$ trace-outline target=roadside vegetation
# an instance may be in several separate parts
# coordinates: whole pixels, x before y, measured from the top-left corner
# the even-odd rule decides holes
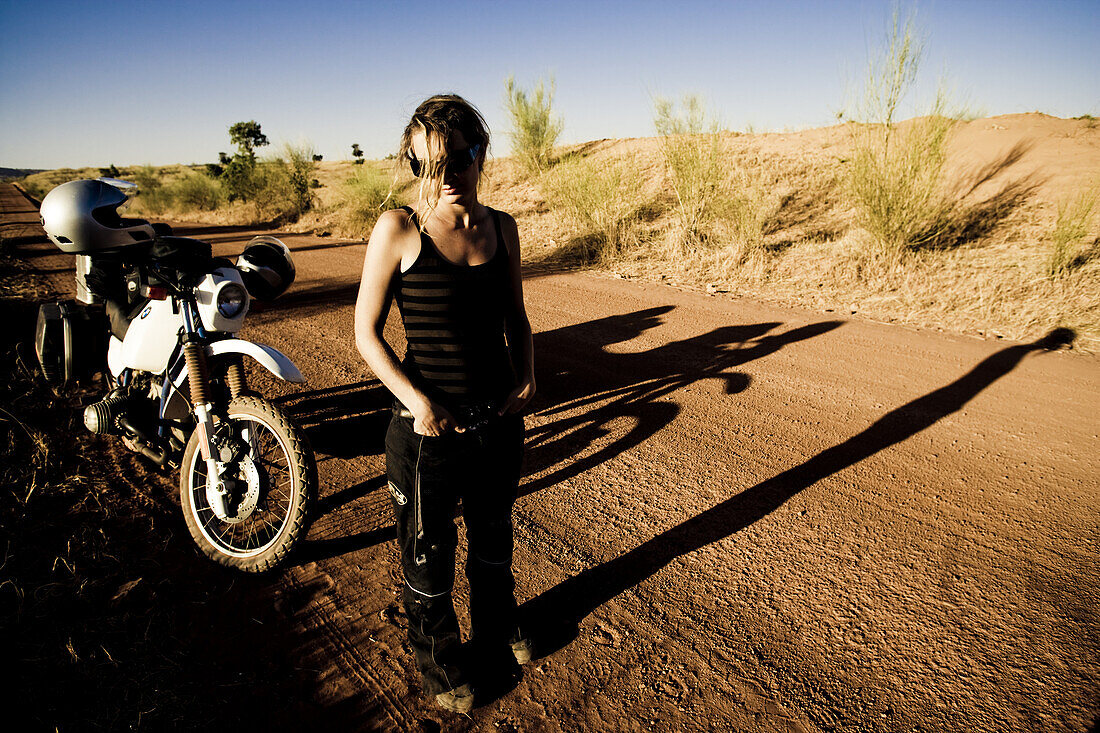
[[[861,92],[834,127],[795,133],[726,131],[699,94],[653,100],[653,138],[558,145],[566,121],[555,111],[553,79],[526,89],[507,78],[503,95],[512,155],[488,160],[482,191],[485,202],[515,214],[524,233],[525,259],[534,264],[590,268],[697,290],[982,336],[1029,339],[1061,325],[1078,331],[1077,348],[1100,349],[1100,219],[1097,215],[1100,170],[1051,171],[1066,182],[1052,187],[1026,163],[1030,145],[1045,143],[1024,138],[975,160],[967,159],[973,139],[992,140],[984,131],[1005,131],[1002,118],[974,119],[938,93],[916,118],[900,119],[919,76],[922,48],[915,23],[895,16],[867,69]],[[283,147],[275,156],[259,157],[267,137],[252,121],[229,128],[235,154],[221,153],[217,164],[47,171],[23,178],[24,187],[38,198],[63,180],[109,174],[138,182],[142,192],[132,206],[134,215],[222,224],[273,224],[295,231],[365,240],[381,212],[410,202],[414,194],[412,174],[393,160],[366,160],[358,143],[350,146],[351,160],[322,162],[308,145]],[[1100,133],[1092,116],[1057,121],[1058,140],[1086,142]]]
[[[681,253],[688,252],[697,246],[708,244],[713,232],[713,226],[721,211],[723,166],[718,120],[708,115],[703,99],[696,95],[685,95],[679,107],[663,96],[654,100],[654,124],[665,166],[666,181],[675,201],[675,208],[679,221],[677,248]]]
[[[654,139],[595,142],[558,148],[541,156],[549,164],[534,166],[514,141],[531,139],[536,126],[513,114],[513,159],[490,191],[527,215],[522,220],[547,246],[529,245],[531,259],[598,267],[625,276],[846,314],[999,338],[1028,339],[1061,325],[1080,334],[1076,346],[1090,351],[1100,347],[1100,259],[1095,188],[1065,195],[1053,206],[1037,194],[1042,181],[1017,166],[1031,143],[1018,144],[979,164],[961,165],[951,144],[963,127],[984,124],[974,114],[954,107],[942,89],[918,116],[903,120],[900,114],[918,79],[923,49],[915,21],[895,13],[879,53],[869,62],[861,96],[837,127],[820,131],[815,145],[797,145],[798,134],[745,134],[724,130],[699,96],[654,100]],[[1095,128],[1094,120],[1084,115],[1074,128],[1087,135]],[[549,102],[540,111],[539,119],[554,118]],[[510,100],[515,93],[510,79],[505,92]]]
[[[539,177],[539,187],[549,207],[559,213],[566,224],[571,228],[570,249],[572,257],[581,262],[598,262],[609,264],[626,254],[638,241],[640,234],[638,217],[643,204],[632,185],[636,178],[634,161],[626,156],[596,160],[578,155],[568,158]]]

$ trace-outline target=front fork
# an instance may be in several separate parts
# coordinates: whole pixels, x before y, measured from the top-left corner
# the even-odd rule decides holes
[[[200,322],[193,303],[184,301],[182,309],[185,332],[183,338],[183,352],[191,395],[191,400],[200,440],[199,447],[203,459],[207,466],[207,498],[216,515],[222,519],[228,518],[232,498],[238,494],[235,480],[223,478],[222,466],[235,457],[231,455],[222,455],[223,451],[215,440],[216,430],[213,418],[213,403],[209,370]],[[231,396],[236,397],[246,390],[243,366],[239,358],[229,367],[227,375]],[[233,453],[230,447],[226,446],[228,452]]]

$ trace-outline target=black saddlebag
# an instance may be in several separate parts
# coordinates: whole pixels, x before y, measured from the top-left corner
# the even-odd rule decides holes
[[[52,387],[64,387],[105,369],[108,338],[107,320],[102,306],[90,306],[70,301],[40,305],[36,329],[35,348],[43,374]]]

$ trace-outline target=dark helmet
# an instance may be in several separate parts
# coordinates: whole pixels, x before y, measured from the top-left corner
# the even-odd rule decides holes
[[[250,295],[258,300],[273,300],[286,291],[295,279],[295,269],[290,251],[285,244],[278,239],[270,236],[258,236],[251,240],[238,258],[236,265]]]
[[[118,187],[102,180],[77,180],[58,185],[46,195],[40,207],[41,221],[49,239],[64,252],[82,254],[115,249],[154,239],[154,228],[144,219],[121,219],[116,209],[128,200],[126,193]],[[132,185],[119,181],[119,185]]]

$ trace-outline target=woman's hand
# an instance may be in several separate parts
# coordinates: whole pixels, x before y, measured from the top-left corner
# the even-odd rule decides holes
[[[445,408],[431,401],[427,401],[417,409],[412,410],[414,416],[413,429],[415,433],[430,437],[437,437],[452,429],[459,433],[464,431],[455,418]]]
[[[499,411],[499,415],[503,416],[511,414],[516,414],[523,410],[532,399],[536,391],[536,386],[534,376],[529,376],[514,390],[510,394]]]

